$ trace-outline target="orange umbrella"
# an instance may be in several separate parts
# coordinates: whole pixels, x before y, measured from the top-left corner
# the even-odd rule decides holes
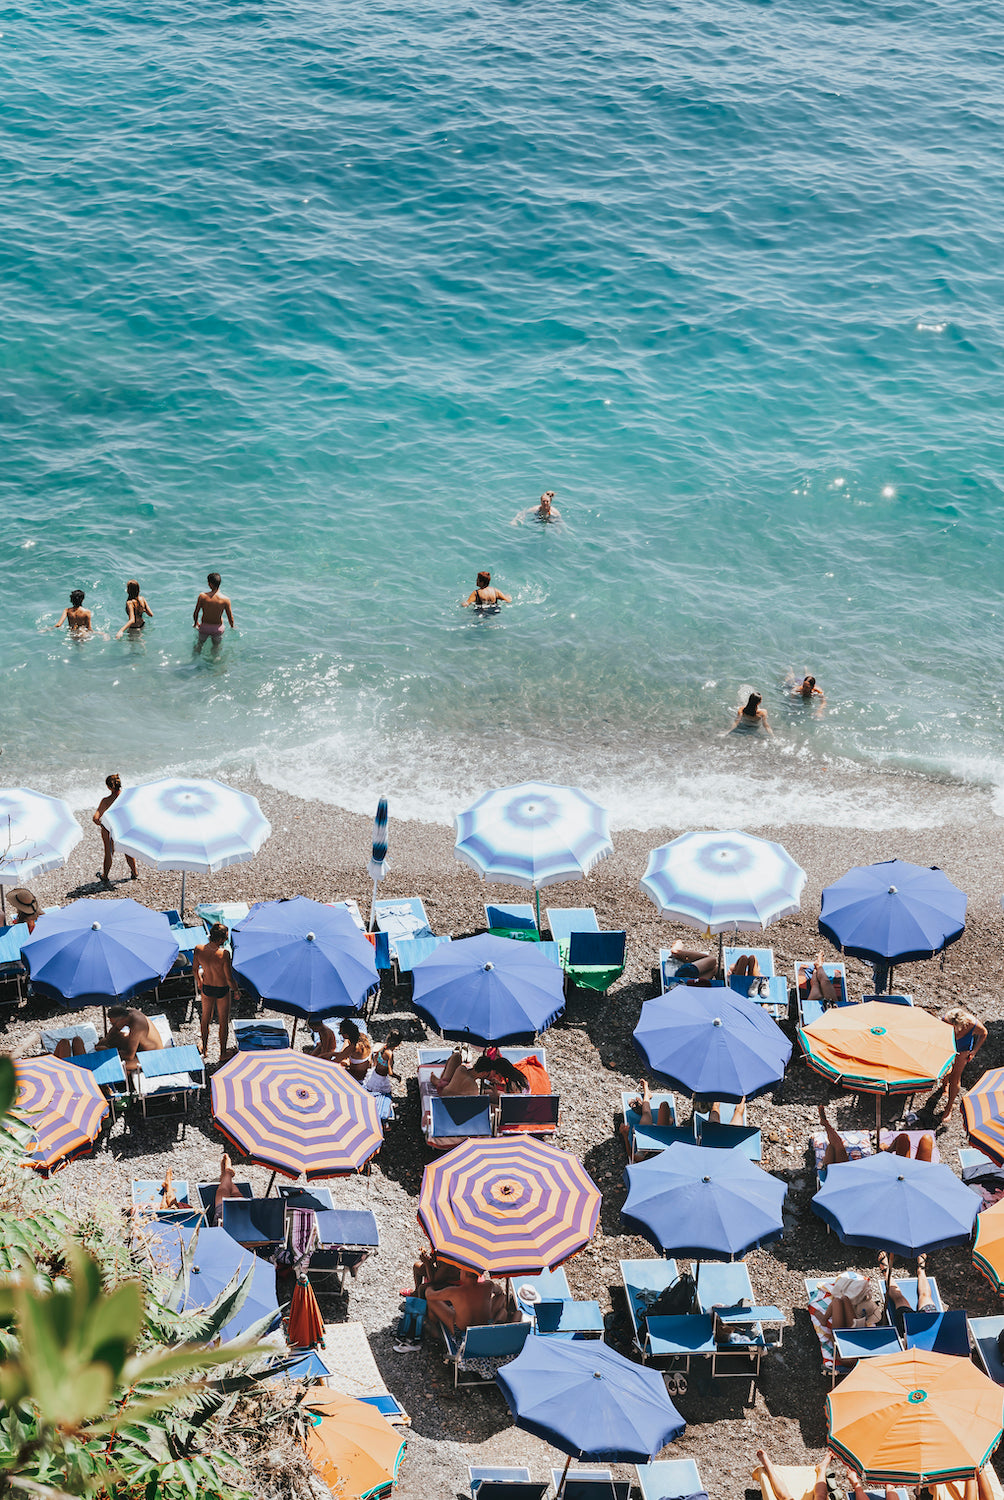
[[[824,1076],[851,1090],[869,1093],[912,1093],[933,1088],[951,1068],[955,1055],[954,1029],[919,1007],[895,1006],[879,1000],[865,1003],[831,1008],[818,1020],[798,1031],[799,1040],[809,1065]]]
[[[405,1440],[373,1406],[334,1390],[320,1390],[308,1396],[303,1404],[308,1422],[305,1441],[307,1455],[319,1475],[343,1500],[365,1500],[396,1482],[397,1473],[405,1448]]]
[[[287,1340],[291,1347],[308,1349],[322,1343],[324,1338],[324,1323],[314,1291],[305,1275],[300,1275],[297,1279],[291,1302],[287,1326]]]
[[[915,1485],[975,1475],[992,1454],[1001,1437],[1004,1420],[1004,1393],[968,1360],[916,1349],[860,1361],[827,1399],[828,1446],[869,1482]]]
[[[977,1230],[972,1255],[974,1266],[983,1273],[997,1292],[1004,1292],[1004,1200],[979,1213],[977,1220]]]

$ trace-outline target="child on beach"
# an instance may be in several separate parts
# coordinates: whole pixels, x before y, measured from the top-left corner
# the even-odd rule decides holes
[[[364,1087],[372,1094],[391,1096],[391,1079],[400,1080],[400,1076],[393,1071],[395,1049],[399,1046],[402,1040],[402,1033],[396,1029],[389,1032],[383,1044],[372,1057],[372,1065],[364,1080]]]

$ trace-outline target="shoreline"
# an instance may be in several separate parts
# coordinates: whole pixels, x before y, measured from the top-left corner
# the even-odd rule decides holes
[[[706,1395],[692,1373],[690,1394],[676,1398],[688,1431],[664,1456],[695,1458],[711,1500],[734,1500],[749,1489],[758,1446],[778,1462],[810,1463],[822,1455],[827,1384],[805,1307],[804,1277],[871,1265],[870,1252],[842,1247],[810,1210],[815,1184],[806,1148],[821,1101],[838,1127],[867,1127],[875,1121],[872,1101],[837,1092],[797,1062],[797,1046],[782,1089],[750,1101],[749,1120],[763,1131],[763,1167],[786,1180],[785,1236],[746,1258],[759,1300],[781,1307],[788,1319],[782,1347],[765,1360],[755,1405],[743,1407],[736,1380]],[[414,1356],[393,1352],[399,1297],[422,1239],[414,1214],[427,1153],[420,1133],[414,1049],[432,1038],[411,1008],[406,990],[390,987],[370,1025],[376,1039],[394,1025],[404,1032],[395,1087],[395,1119],[371,1176],[332,1183],[340,1206],[373,1208],[380,1229],[381,1248],[350,1285],[347,1304],[321,1297],[326,1320],[361,1320],[384,1378],[413,1419],[398,1492],[404,1500],[463,1494],[468,1464],[523,1464],[542,1477],[557,1457],[544,1443],[512,1426],[498,1392],[489,1387],[454,1393],[451,1375],[432,1339]],[[622,1230],[624,1150],[615,1130],[622,1091],[637,1089],[642,1067],[631,1036],[642,1004],[653,994],[652,971],[660,947],[695,931],[664,921],[638,886],[649,848],[685,829],[615,832],[615,851],[583,881],[545,889],[540,905],[593,905],[603,927],[627,927],[626,972],[605,997],[577,991],[542,1042],[562,1113],[557,1143],[579,1156],[604,1194],[600,1223],[592,1243],[565,1267],[574,1296],[598,1301],[607,1321],[606,1341],[629,1357],[633,1353],[620,1285],[619,1260],[653,1256],[648,1243]],[[777,971],[790,976],[796,959],[816,954],[820,889],[855,863],[896,856],[940,865],[970,896],[966,933],[940,960],[897,968],[897,983],[931,1009],[965,1001],[987,1022],[991,1034],[967,1085],[985,1068],[1004,1065],[1004,997],[1000,992],[1004,928],[1000,899],[1004,861],[1004,824],[989,818],[987,826],[873,831],[851,828],[749,828],[777,838],[808,871],[801,913],[772,925],[762,941],[774,947]],[[274,831],[255,859],[208,876],[187,876],[189,912],[197,901],[270,899],[302,893],[326,900],[353,895],[366,915],[372,888],[367,872],[373,819],[292,796],[245,776],[237,780],[258,796]],[[126,1203],[132,1178],[157,1176],[169,1160],[177,1177],[205,1181],[217,1174],[221,1145],[206,1102],[199,1103],[180,1137],[176,1120],[126,1128],[120,1121],[92,1158],[80,1158],[53,1180],[65,1202],[85,1204],[95,1192]],[[453,832],[445,825],[395,820],[392,801],[388,835],[390,868],[380,896],[422,894],[434,930],[460,936],[482,926],[484,900],[528,899],[521,889],[487,884],[453,856]],[[967,1247],[930,1257],[946,1305],[989,1315],[1000,1301],[972,1266]],[[65,868],[31,884],[43,903],[98,893],[94,873],[100,862],[99,833],[83,813],[84,837]],[[180,874],[144,872],[132,883],[117,855],[114,892],[162,909],[178,906]],[[33,1001],[5,1021],[4,1047],[28,1055],[36,1050],[39,1027],[64,1012]],[[161,1002],[180,1041],[197,1040],[197,1023],[186,1020],[189,986],[174,986]],[[941,1159],[954,1167],[965,1139],[957,1117],[937,1139]],[[863,963],[847,960],[850,992],[861,993],[870,977]],[[264,1193],[268,1173],[246,1166],[239,1173]],[[614,1465],[615,1477],[634,1480],[632,1466]]]

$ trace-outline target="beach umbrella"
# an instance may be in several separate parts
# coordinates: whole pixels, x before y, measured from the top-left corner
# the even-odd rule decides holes
[[[763,1092],[782,1079],[792,1046],[778,1025],[755,1004],[731,989],[680,988],[643,1004],[633,1036],[639,1052],[653,1071],[694,1097],[734,1101]]]
[[[972,1259],[975,1266],[986,1278],[998,1293],[1004,1292],[1004,1201],[999,1201],[980,1212],[977,1219],[977,1227]]]
[[[182,872],[181,912],[185,905],[185,874],[189,872],[210,873],[251,858],[270,834],[270,826],[254,797],[211,779],[165,778],[126,789],[103,816],[103,822],[121,853],[127,853],[155,869]]]
[[[556,1494],[561,1495],[572,1457],[594,1462],[646,1462],[685,1431],[685,1423],[666,1392],[662,1373],[629,1360],[602,1341],[568,1341],[530,1336],[520,1353],[498,1371],[495,1377],[517,1426],[538,1436],[569,1456]]]
[[[798,1028],[798,1039],[810,1068],[840,1086],[856,1092],[876,1094],[876,1130],[880,1126],[882,1097],[887,1094],[905,1093],[912,1094],[933,1089],[951,1068],[955,1057],[954,1028],[919,1007],[892,1005],[882,1000],[864,1003],[830,1008],[809,1026]]]
[[[325,1326],[316,1296],[306,1275],[302,1274],[297,1276],[287,1321],[287,1342],[291,1347],[309,1349],[324,1342]]]
[[[219,1334],[220,1343],[237,1340],[255,1325],[267,1319],[271,1328],[280,1326],[281,1316],[276,1291],[276,1267],[240,1245],[223,1228],[193,1227],[178,1224],[158,1225],[161,1252],[172,1270],[183,1273],[182,1287],[177,1300],[178,1311],[189,1312],[209,1308],[236,1277],[241,1281],[250,1274],[251,1280],[245,1300]]]
[[[387,856],[387,848],[388,803],[386,797],[380,797],[375,818],[371,854],[368,871],[373,883],[373,889],[368,927],[373,930],[375,905],[378,885],[386,873],[388,867]]]
[[[417,1218],[439,1258],[462,1268],[493,1276],[533,1275],[557,1267],[584,1247],[595,1232],[601,1203],[600,1191],[576,1157],[540,1140],[515,1136],[467,1140],[425,1168]]]
[[[215,1072],[210,1085],[214,1123],[230,1142],[254,1162],[290,1178],[318,1179],[357,1172],[382,1145],[383,1138],[376,1100],[342,1068],[325,1059],[289,1051],[237,1053]]]
[[[106,1006],[110,1001],[126,1002],[162,983],[178,957],[179,946],[165,914],[146,908],[130,898],[108,899],[85,898],[41,915],[31,933],[26,929],[20,947],[34,990],[59,1003],[77,1008],[92,1004]]]
[[[923,1484],[975,1476],[988,1460],[1000,1440],[1004,1418],[1004,1392],[967,1359],[914,1349],[859,1361],[827,1398],[828,1446],[868,1483]]]
[[[787,1190],[785,1183],[768,1173],[738,1150],[720,1150],[675,1142],[657,1155],[625,1169],[628,1195],[621,1212],[626,1226],[642,1235],[662,1253],[720,1260],[740,1258],[754,1247],[779,1239],[783,1230],[782,1206]]]
[[[455,856],[475,868],[484,879],[533,889],[536,893],[538,929],[540,924],[539,890],[549,885],[583,878],[595,864],[612,852],[607,812],[581,789],[536,782],[529,782],[485,793],[471,807],[457,816]]]
[[[961,1102],[963,1123],[971,1144],[1000,1164],[1004,1164],[1004,1067],[985,1072],[973,1088],[964,1095]]]
[[[300,896],[288,900],[254,904],[248,916],[232,928],[233,968],[270,1008],[310,1020],[358,1012],[379,982],[373,948],[345,907],[331,906]]]
[[[833,1229],[843,1243],[868,1246],[912,1258],[921,1254],[969,1241],[981,1199],[944,1164],[919,1161],[890,1152],[881,1152],[857,1161],[829,1165],[825,1181],[812,1200],[812,1210]]]
[[[387,1495],[395,1482],[406,1445],[404,1437],[372,1405],[338,1391],[323,1389],[308,1394],[300,1406],[307,1420],[305,1443],[307,1455],[316,1471],[334,1493],[345,1500],[368,1500],[369,1496]]]
[[[90,1072],[74,1064],[55,1057],[15,1060],[18,1093],[14,1111],[34,1133],[28,1149],[32,1164],[38,1171],[47,1172],[86,1150],[96,1139],[108,1110],[108,1103]]]
[[[967,898],[937,867],[923,867],[896,859],[853,868],[823,892],[818,930],[839,950],[889,968],[889,985],[895,964],[928,959],[962,936],[965,926]]]
[[[72,850],[82,837],[82,831],[69,806],[64,800],[24,788],[0,788],[0,910],[3,910],[3,887],[25,884],[40,875],[63,866]]]
[[[505,938],[484,934],[441,945],[413,969],[413,1007],[442,1036],[456,1040],[471,1040],[481,1044],[510,1042],[545,1031],[564,1011],[563,971],[534,944],[515,942]]]

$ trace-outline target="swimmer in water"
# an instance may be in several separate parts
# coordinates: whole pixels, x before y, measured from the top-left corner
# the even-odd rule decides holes
[[[126,632],[135,635],[145,627],[145,617],[154,618],[145,598],[140,593],[140,586],[137,580],[129,580],[126,585],[127,595],[126,605],[127,613],[127,624],[116,633],[116,639],[120,639]]]
[[[560,519],[560,513],[553,505],[555,491],[546,491],[541,494],[539,504],[525,508],[516,514],[511,524],[516,526],[531,517],[544,523]]]
[[[70,592],[70,602],[68,607],[64,609],[54,628],[59,629],[65,622],[70,632],[75,633],[92,630],[92,618],[90,610],[82,608],[85,592],[79,588]]]
[[[224,630],[223,620],[225,616],[231,629],[235,628],[231,600],[220,593],[221,577],[216,571],[207,575],[208,590],[199,594],[193,614],[193,626],[198,632],[193,651],[193,655],[200,655],[207,639],[212,642],[211,650],[214,655],[221,649]]]
[[[499,602],[512,603],[511,597],[491,586],[491,574],[487,571],[480,571],[477,576],[476,587],[463,603],[464,608],[474,605],[478,614],[499,613]]]
[[[785,686],[789,689],[791,696],[808,701],[815,699],[825,702],[825,696],[822,689],[817,686],[815,677],[811,675],[805,675],[800,682],[793,673],[789,672],[785,680]]]
[[[737,711],[736,718],[729,732],[749,732],[758,731],[762,728],[768,735],[773,736],[773,732],[769,725],[766,712],[761,706],[762,698],[760,694],[751,692],[746,704]]]

